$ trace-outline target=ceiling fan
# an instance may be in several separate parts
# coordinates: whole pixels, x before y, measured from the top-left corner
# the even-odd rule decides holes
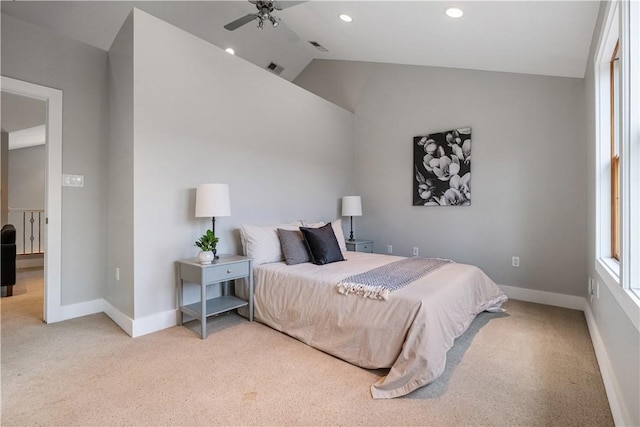
[[[257,20],[259,29],[263,29],[265,21],[269,21],[274,28],[279,26],[285,29],[285,35],[293,42],[297,42],[300,38],[289,28],[283,23],[279,17],[274,15],[273,12],[282,10],[304,2],[306,1],[286,1],[264,0],[247,0],[251,3],[255,5],[258,11],[252,14],[248,14],[233,21],[225,25],[224,28],[230,31],[232,31],[252,21]]]

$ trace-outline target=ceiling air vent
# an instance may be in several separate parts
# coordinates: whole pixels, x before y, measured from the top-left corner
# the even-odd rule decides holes
[[[328,52],[328,49],[327,49],[323,46],[318,43],[319,42],[313,41],[309,41],[310,44],[320,51],[324,52]]]
[[[280,75],[284,69],[284,67],[273,62],[270,62],[266,67],[266,69],[272,72],[277,75]]]

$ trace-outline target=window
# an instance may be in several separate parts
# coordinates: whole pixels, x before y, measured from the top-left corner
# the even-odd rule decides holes
[[[620,239],[620,155],[620,149],[621,87],[621,80],[620,39],[618,6],[617,2],[612,2],[608,22],[604,24],[605,30],[601,42],[596,65],[597,123],[599,131],[597,137],[598,145],[597,149],[598,179],[597,184],[599,208],[598,213],[598,231],[597,258],[604,260],[619,283]]]
[[[610,82],[610,118],[611,136],[610,140],[611,148],[611,157],[610,162],[611,176],[610,180],[611,192],[611,212],[610,216],[611,234],[611,257],[619,261],[620,257],[620,179],[619,171],[620,167],[620,157],[619,153],[620,141],[620,105],[616,105],[620,103],[620,75],[619,40],[616,43],[613,54],[611,58],[609,69],[610,74],[609,78]]]
[[[605,279],[608,285],[624,289],[633,299],[640,297],[640,76],[640,2],[614,1],[609,4],[595,58],[596,108],[596,180],[597,201],[596,218],[596,266],[599,273],[611,279]],[[640,298],[635,303],[640,304]]]

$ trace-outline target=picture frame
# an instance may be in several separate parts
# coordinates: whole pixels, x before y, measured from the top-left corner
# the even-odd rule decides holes
[[[414,161],[413,201],[413,206],[471,206],[471,127],[463,127],[442,132],[432,133],[425,136],[417,136],[413,138]]]

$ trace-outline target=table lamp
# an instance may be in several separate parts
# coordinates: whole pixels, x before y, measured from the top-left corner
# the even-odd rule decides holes
[[[342,216],[351,216],[351,229],[350,234],[349,241],[354,241],[353,224],[353,216],[362,216],[361,196],[344,196],[342,199]]]
[[[215,217],[230,216],[230,205],[229,188],[227,184],[212,184],[201,184],[197,186],[196,196],[195,217],[212,217],[212,231],[215,237]],[[217,252],[214,248],[214,259],[219,259],[215,252]]]

